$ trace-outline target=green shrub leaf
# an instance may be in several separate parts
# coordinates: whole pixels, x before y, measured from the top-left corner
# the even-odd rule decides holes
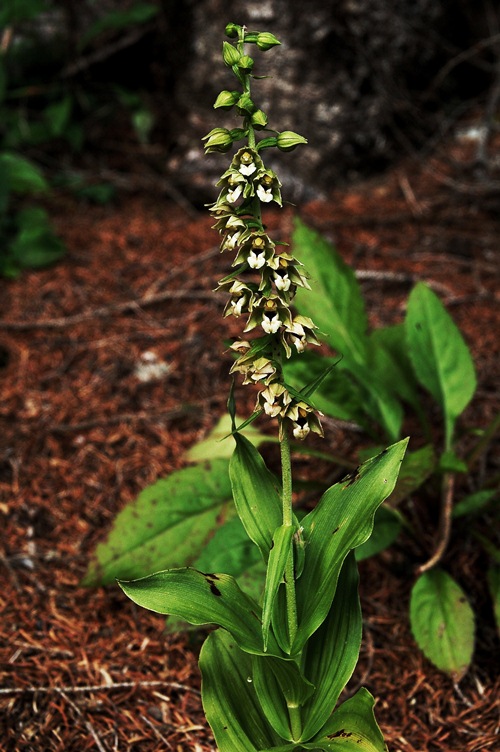
[[[227,460],[216,460],[203,466],[189,467],[176,472],[143,490],[135,501],[126,506],[116,518],[106,541],[97,546],[83,582],[87,586],[106,584],[117,578],[131,578],[144,576],[160,568],[167,568],[190,564],[198,557],[206,542],[211,535],[231,496]]]
[[[48,185],[40,170],[28,159],[12,152],[2,152],[0,155],[0,167],[1,171],[6,173],[9,187],[12,192],[22,194],[36,192],[44,192],[48,190]]]
[[[16,218],[19,230],[17,235],[10,245],[10,253],[15,264],[20,268],[41,268],[57,261],[64,255],[66,249],[63,243],[53,232],[48,215],[41,207],[27,207],[18,213]]]
[[[444,415],[446,436],[446,449],[451,448],[455,422],[473,396],[476,386],[476,379],[473,361],[468,348],[460,332],[437,296],[424,283],[418,283],[410,294],[405,322],[405,327],[410,357],[418,380],[431,394],[441,407]]]
[[[301,314],[311,317],[318,326],[320,331],[326,338],[331,347],[337,349],[348,363],[365,364],[367,355],[367,319],[363,298],[353,270],[346,264],[332,245],[323,237],[296,219],[292,242],[294,255],[305,265],[314,283],[314,296],[300,287],[294,302]]]
[[[465,674],[471,662],[474,645],[474,615],[463,591],[450,575],[438,568],[420,575],[412,590],[410,605],[410,618],[412,630],[416,641],[424,654],[437,668],[449,674],[457,681]]]

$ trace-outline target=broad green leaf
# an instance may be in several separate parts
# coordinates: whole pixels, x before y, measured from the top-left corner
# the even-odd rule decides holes
[[[143,490],[135,501],[127,505],[116,518],[106,541],[98,545],[90,563],[83,584],[89,586],[109,583],[118,577],[123,578],[141,577],[158,569],[182,566],[192,563],[200,553],[215,528],[231,495],[227,460],[216,460],[203,466],[189,467],[176,472]]]
[[[230,461],[230,476],[233,496],[237,511],[249,537],[259,548],[263,557],[267,561],[275,530],[281,525],[282,519],[281,501],[272,476],[259,453],[251,443],[243,436],[237,433],[233,435],[237,445]]]
[[[440,456],[438,465],[439,469],[442,473],[467,473],[468,469],[467,464],[451,449],[446,451]]]
[[[476,379],[473,361],[468,348],[460,332],[437,296],[424,283],[418,283],[410,294],[405,321],[405,327],[409,353],[415,373],[420,383],[427,389],[442,408],[445,422],[446,448],[451,448],[455,422],[473,396],[476,386]]]
[[[0,166],[6,173],[11,191],[22,194],[34,192],[44,192],[48,190],[48,185],[40,170],[28,159],[12,152],[2,152],[0,155]]]
[[[10,2],[4,2],[0,8],[0,28],[6,26],[35,18],[39,14],[47,10],[47,4],[46,0],[10,0]]]
[[[437,568],[420,575],[413,587],[410,604],[410,620],[414,637],[425,656],[439,669],[449,674],[457,681],[465,674],[471,662],[474,646],[474,615],[463,591],[449,574]]]
[[[253,679],[255,690],[265,716],[275,731],[284,739],[292,741],[294,737],[294,731],[292,727],[291,714],[300,719],[300,709],[311,695],[315,688],[303,675],[295,662],[269,657],[254,656],[252,660],[253,672]]]
[[[294,528],[290,525],[283,525],[277,528],[273,536],[273,544],[269,553],[263,602],[262,631],[263,635],[264,647],[267,648],[270,624],[274,605],[279,586],[283,582],[285,569],[289,556],[293,555],[292,539]]]
[[[370,335],[370,367],[382,382],[401,399],[413,407],[420,416],[421,408],[417,391],[418,386],[408,354],[408,347],[405,336],[405,329],[403,323],[374,330]]]
[[[337,708],[314,741],[309,744],[305,745],[306,749],[320,749],[326,752],[387,752],[387,747],[373,713],[374,699],[366,689],[361,688],[354,696]]]
[[[220,752],[256,752],[280,744],[280,739],[264,717],[253,686],[251,657],[240,649],[231,636],[222,630],[217,630],[209,635],[202,648],[199,661],[202,677],[202,697],[205,714],[214,734],[217,745]]]
[[[326,337],[330,346],[338,350],[348,363],[365,364],[367,355],[367,319],[363,298],[353,270],[346,264],[332,245],[323,237],[297,219],[292,239],[293,253],[303,263],[310,274],[314,285],[314,294],[300,288],[294,301],[299,313],[308,316],[313,319],[322,335]]]
[[[186,460],[192,462],[201,462],[221,458],[230,458],[234,450],[234,444],[229,435],[232,433],[231,416],[225,413],[205,439],[192,446],[185,454]],[[262,443],[269,441],[275,441],[274,437],[264,435],[251,425],[241,432],[253,445],[257,447]],[[239,424],[241,419],[236,418],[236,423]]]
[[[369,538],[360,546],[355,551],[356,560],[361,561],[377,554],[389,547],[397,539],[402,527],[400,516],[397,512],[386,505],[381,505],[375,513],[373,530]]]
[[[67,95],[61,99],[47,106],[43,112],[43,116],[48,125],[52,136],[57,137],[62,136],[69,123],[73,103],[71,95]]]
[[[398,478],[395,488],[390,497],[390,502],[392,506],[396,506],[404,499],[423,485],[423,483],[433,474],[435,467],[435,459],[433,446],[429,444],[424,446],[417,450],[405,454]]]
[[[381,381],[375,371],[366,366],[360,366],[355,364],[350,367],[351,373],[364,390],[363,407],[368,416],[382,427],[390,441],[395,441],[399,438],[403,419],[403,408],[395,393]]]
[[[119,580],[118,583],[128,597],[140,606],[161,614],[173,614],[193,625],[217,624],[227,630],[242,649],[249,653],[263,654],[261,623],[261,610],[257,603],[242,591],[231,576],[220,573],[203,573],[191,568],[180,568],[159,572],[140,579],[129,581]],[[272,638],[269,642],[269,655],[283,655]]]
[[[315,687],[315,691],[303,707],[303,714],[304,723],[302,739],[308,740],[319,731],[330,716],[336,705],[339,697],[354,670],[358,659],[362,633],[362,619],[358,593],[358,572],[352,552],[345,559],[339,578],[339,582],[331,608],[325,621],[306,643],[301,659],[302,670]]]
[[[499,491],[495,489],[485,489],[466,496],[456,503],[453,509],[452,516],[455,519],[465,516],[478,514],[484,510],[495,498],[499,500]]]
[[[294,650],[300,651],[309,637],[327,617],[334,596],[338,577],[343,561],[350,550],[362,544],[372,532],[374,512],[393,490],[408,441],[403,440],[385,450],[379,455],[367,461],[355,472],[327,490],[315,509],[301,520],[306,548],[306,553],[303,572],[297,583],[297,601],[299,625]]]
[[[27,207],[18,213],[17,220],[19,230],[17,235],[10,245],[10,250],[15,263],[21,268],[40,268],[48,265],[60,259],[64,254],[66,249],[63,243],[53,232],[47,213],[40,207]]]
[[[488,584],[493,603],[493,607],[497,630],[500,636],[500,563],[495,563],[490,566],[487,576]]]

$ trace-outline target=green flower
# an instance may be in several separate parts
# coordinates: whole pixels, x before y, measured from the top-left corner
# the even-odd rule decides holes
[[[311,406],[301,401],[294,400],[285,410],[284,417],[292,422],[292,429],[293,435],[296,439],[301,440],[305,439],[311,431],[312,431],[323,437],[323,430],[318,415]]]
[[[231,163],[231,168],[236,170],[246,177],[249,177],[255,173],[264,169],[264,166],[262,160],[255,149],[245,147],[238,150],[239,151],[235,154]]]

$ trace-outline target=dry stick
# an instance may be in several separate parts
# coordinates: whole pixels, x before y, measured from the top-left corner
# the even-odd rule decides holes
[[[139,310],[143,307],[170,300],[176,300],[184,298],[208,300],[214,303],[214,293],[194,290],[169,290],[149,296],[102,307],[81,313],[68,316],[42,320],[30,321],[0,321],[0,329],[20,331],[35,329],[58,329],[77,324],[90,319],[107,317],[115,313],[121,313],[132,310]]]
[[[158,737],[160,741],[164,743],[168,749],[174,749],[168,741],[160,732],[148,718],[141,713],[140,717],[152,730],[154,734]]]
[[[133,30],[124,36],[86,56],[77,59],[61,71],[60,78],[69,78],[87,69],[93,65],[102,62],[116,53],[136,43],[144,36],[155,28],[155,24],[151,23],[138,29]]]
[[[440,561],[444,554],[448,545],[451,531],[451,523],[453,503],[453,497],[455,478],[454,473],[445,473],[443,477],[442,486],[442,504],[440,514],[437,545],[434,553],[428,561],[418,567],[418,573],[421,574],[431,569]]]
[[[106,752],[92,723],[88,720],[84,720],[85,726],[92,736],[100,752]],[[68,697],[63,690],[58,690],[58,692],[74,710],[79,717],[83,718],[83,714],[76,704]]]
[[[200,695],[199,691],[191,687],[175,682],[162,681],[154,680],[156,681],[124,682],[120,682],[108,684],[79,686],[54,687],[50,686],[44,686],[36,687],[32,686],[24,688],[0,688],[0,695],[41,694],[49,694],[53,693],[66,694],[75,694],[93,692],[106,690],[142,688],[159,687],[165,687],[176,690],[180,690]]]
[[[158,293],[148,294],[136,299],[106,306],[69,316],[35,321],[0,321],[0,329],[20,331],[34,329],[58,329],[96,317],[106,317],[115,313],[120,313],[130,310],[138,310],[142,307],[172,299],[179,299],[185,297],[214,301],[214,293],[194,290],[168,290]],[[189,259],[187,263],[174,267],[164,282],[170,281],[195,263],[199,263],[219,254],[221,250],[216,246],[203,253]]]
[[[112,416],[92,419],[73,424],[58,424],[47,427],[47,431],[51,433],[62,433],[87,430],[98,427],[109,425],[119,424],[123,422],[128,422],[145,420],[153,422],[160,418],[163,420],[171,420],[191,413],[202,409],[202,404],[193,404],[166,411],[157,411],[133,413],[123,413]]]

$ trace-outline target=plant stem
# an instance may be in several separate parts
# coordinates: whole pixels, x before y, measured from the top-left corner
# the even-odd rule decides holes
[[[283,521],[283,526],[293,526],[292,498],[292,483],[291,460],[290,443],[288,434],[286,428],[282,424],[281,429],[281,438],[280,442],[282,475],[282,499]],[[295,640],[297,629],[297,609],[295,587],[293,552],[292,548],[286,564],[285,573],[285,581],[288,629],[290,644],[292,646]]]

